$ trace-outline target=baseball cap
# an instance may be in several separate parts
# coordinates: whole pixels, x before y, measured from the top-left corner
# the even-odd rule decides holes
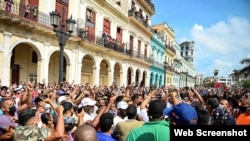
[[[117,109],[127,109],[128,105],[127,102],[123,101],[120,101],[117,105]]]
[[[194,107],[189,104],[185,103],[180,103],[175,106],[171,108],[165,108],[163,112],[163,113],[169,117],[174,119],[177,125],[178,124],[191,124],[191,121],[199,119],[198,118],[197,113]]]
[[[72,103],[67,101],[64,101],[60,104],[63,106],[64,110],[65,111],[69,110],[73,108],[73,104]]]
[[[62,95],[66,95],[67,94],[64,90],[58,89],[56,93],[57,95],[61,96]]]
[[[96,103],[96,101],[95,101],[90,98],[87,97],[83,99],[82,100],[80,105],[83,106],[94,106]]]

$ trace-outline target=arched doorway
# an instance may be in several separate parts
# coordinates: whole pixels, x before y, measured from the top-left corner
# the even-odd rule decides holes
[[[55,82],[58,83],[59,77],[59,53],[60,55],[59,51],[54,52],[50,57],[49,68],[48,82],[51,83]],[[64,55],[63,62],[63,81],[67,81],[66,80],[67,61]]]
[[[155,73],[151,72],[150,79],[150,86],[152,86],[154,82],[154,74]]]
[[[132,82],[132,71],[133,71],[131,67],[129,67],[127,73],[127,85],[130,85]]]
[[[109,79],[108,81],[109,76],[108,71],[109,73],[109,68],[110,68],[108,63],[107,60],[103,59],[100,64],[100,74],[99,72],[100,75],[99,80],[99,84],[103,86],[106,85],[108,85],[108,83]]]
[[[140,86],[145,86],[146,76],[146,71],[143,71],[142,80],[140,84]]]
[[[121,65],[118,63],[117,62],[114,66],[114,76],[113,74],[114,78],[114,82],[115,82],[117,86],[121,86],[122,85],[121,80]]]
[[[157,88],[159,85],[159,81],[158,74],[155,74],[155,81]]]
[[[162,74],[161,76],[160,74],[159,81],[159,86],[160,88],[163,84]]]
[[[94,85],[93,82],[93,69],[94,63],[93,59],[94,60],[92,56],[88,55],[87,55],[83,57],[82,61],[81,76],[81,83],[85,85],[87,83],[88,83],[92,86]]]
[[[137,85],[138,86],[140,82],[139,83],[140,79],[140,76],[141,74],[139,69],[137,69],[136,72],[135,81],[135,85]]]
[[[37,78],[38,56],[41,56],[37,53],[36,48],[35,48],[31,45],[27,43],[22,43],[17,45],[13,48],[12,53],[10,64],[10,74],[11,84],[16,83],[16,84],[20,84],[20,82],[25,82],[30,81],[36,83],[37,83]]]

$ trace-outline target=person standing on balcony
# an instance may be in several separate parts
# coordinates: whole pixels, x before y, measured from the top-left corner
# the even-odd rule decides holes
[[[5,0],[6,4],[6,8],[4,9],[8,12],[12,12],[11,11],[12,4],[14,4],[13,0]]]
[[[37,6],[35,6],[32,8],[33,12],[33,18],[35,19],[37,17],[38,11]]]
[[[30,11],[30,7],[28,3],[25,8],[25,12],[24,16],[25,18],[29,15]]]

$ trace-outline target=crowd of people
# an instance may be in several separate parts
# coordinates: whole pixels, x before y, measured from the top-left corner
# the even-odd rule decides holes
[[[119,87],[114,84],[111,86],[92,86],[88,83],[84,84],[76,84],[65,81],[58,85],[55,83],[47,84],[43,82],[35,84],[30,82],[22,82],[18,85],[13,83],[11,86],[1,86],[0,99],[0,140],[29,141],[36,141],[40,140],[49,141],[53,140],[66,141],[143,141],[147,140],[154,141],[170,141],[170,126],[183,125],[250,125],[250,95],[249,90],[234,87],[228,88],[178,88],[171,86],[165,87],[163,86],[159,87],[155,84],[149,87],[139,86],[131,84],[126,87]]]

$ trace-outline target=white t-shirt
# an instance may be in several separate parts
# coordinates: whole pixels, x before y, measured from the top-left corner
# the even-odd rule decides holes
[[[115,127],[117,123],[123,121],[127,120],[127,116],[123,119],[119,116],[116,115],[113,120],[114,120],[114,127]]]
[[[96,114],[91,114],[85,113],[83,119],[83,121],[84,125],[87,121],[91,120],[92,122],[96,116],[94,115]]]
[[[144,108],[145,109],[141,109],[140,113],[142,118],[144,122],[148,122],[149,120],[149,118],[147,112],[148,109]]]

